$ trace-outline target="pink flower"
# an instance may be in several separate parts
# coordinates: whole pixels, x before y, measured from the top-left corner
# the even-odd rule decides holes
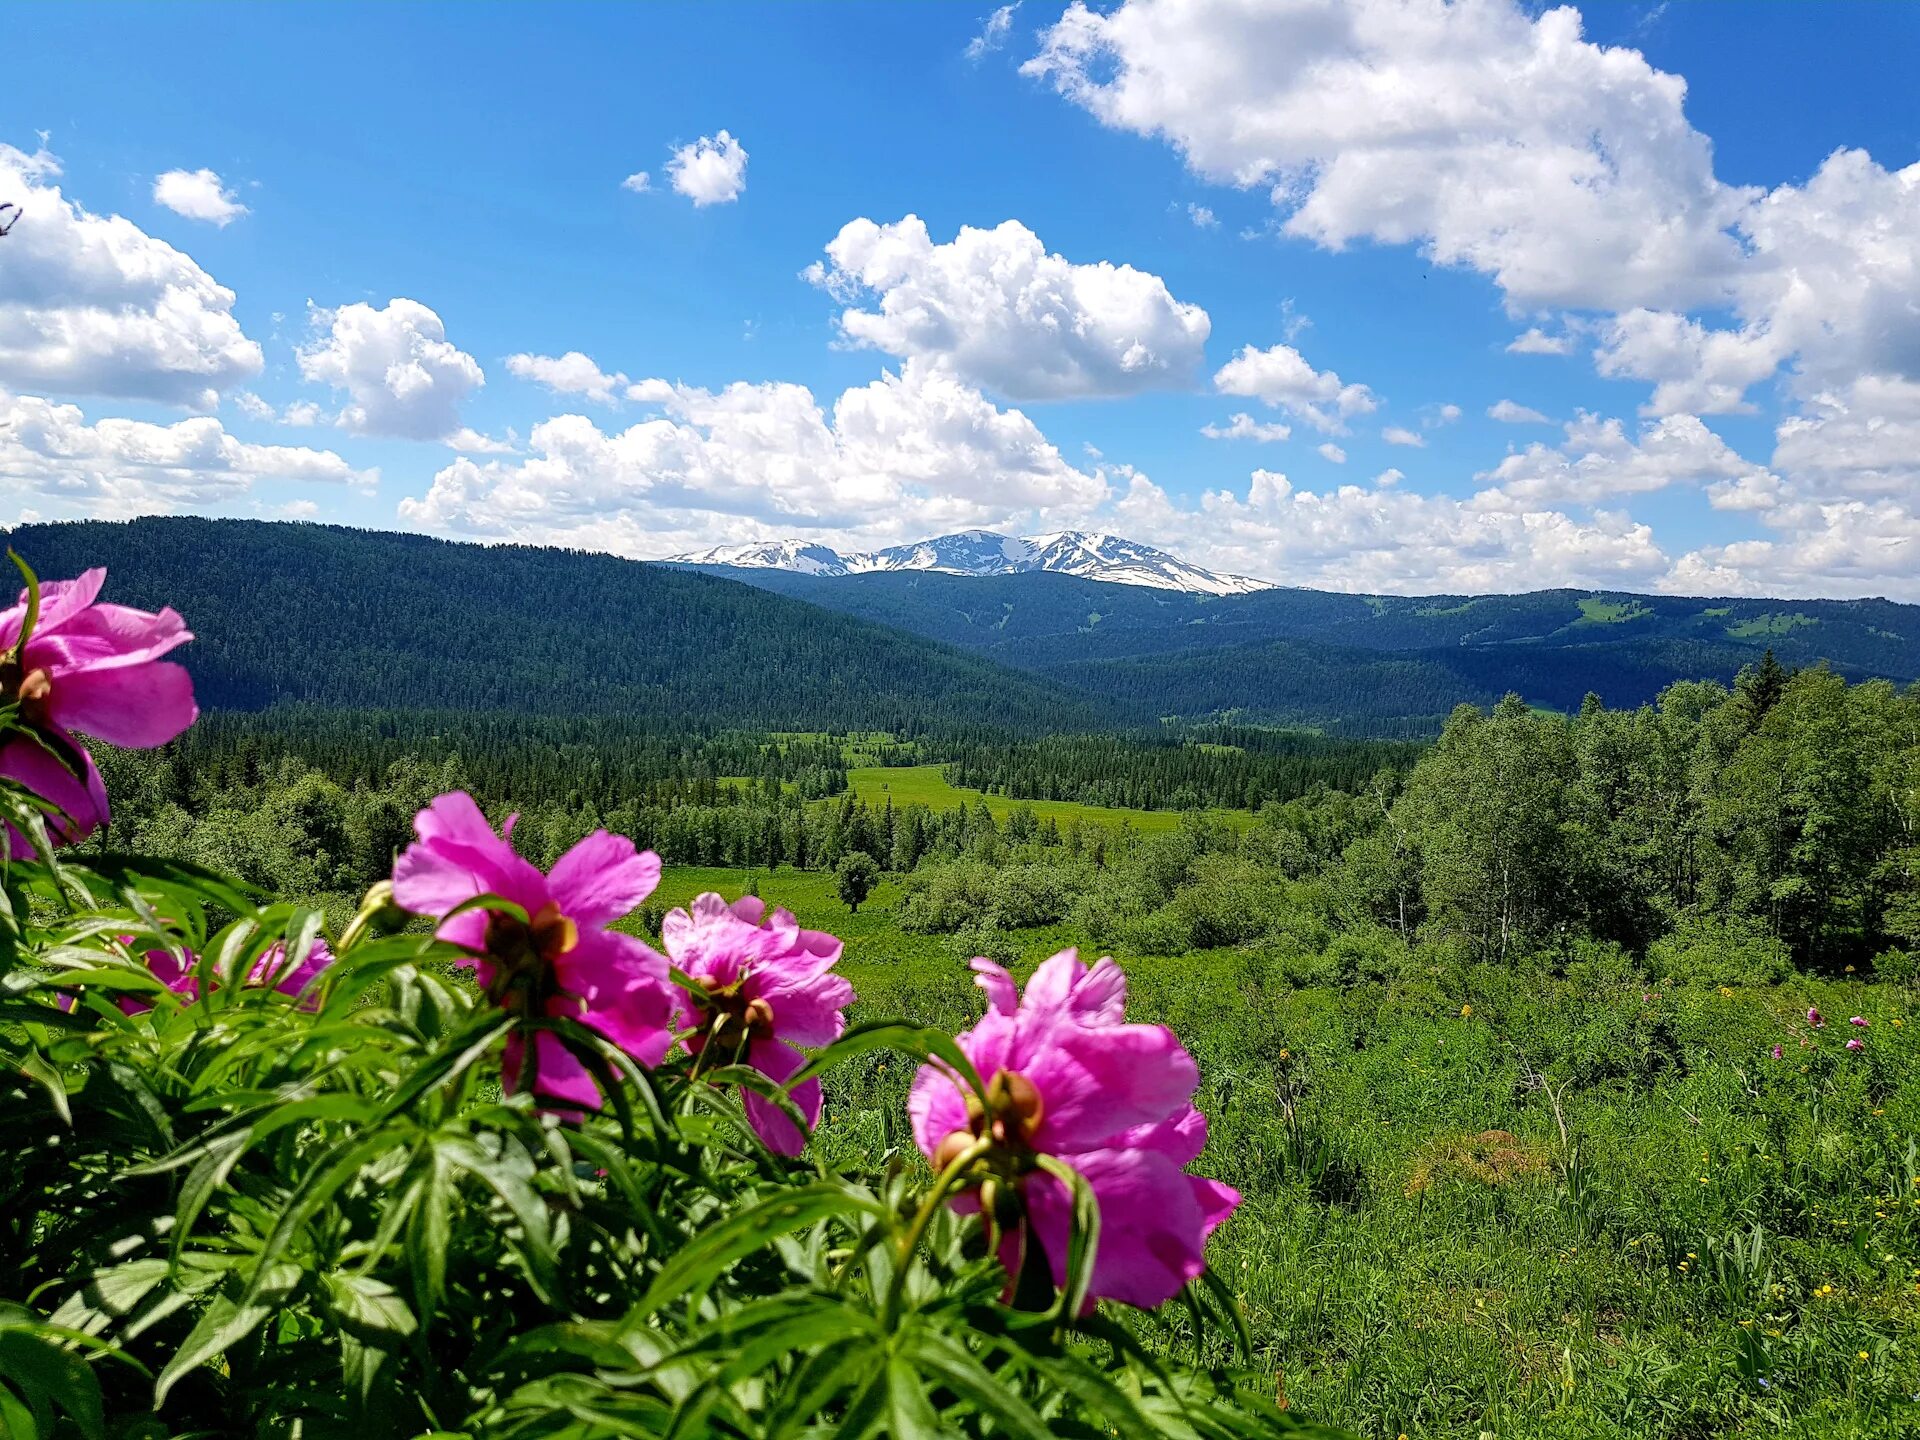
[[[666,960],[638,939],[604,928],[636,907],[658,884],[661,863],[653,852],[641,852],[626,838],[598,830],[579,842],[545,875],[510,848],[513,819],[496,835],[470,795],[458,791],[440,796],[415,817],[418,840],[399,856],[393,874],[395,904],[415,913],[440,917],[480,895],[493,894],[522,908],[526,922],[506,912],[476,908],[441,920],[435,935],[470,952],[478,981],[495,1004],[522,1017],[573,1018],[596,1030],[645,1066],[657,1065],[670,1046],[673,1001]],[[584,1064],[550,1031],[535,1032],[533,1092],[577,1109],[598,1107],[601,1092]],[[525,1033],[517,1031],[507,1041],[503,1070],[508,1089],[519,1089],[526,1052]]]
[[[801,1068],[806,1059],[793,1045],[822,1046],[845,1032],[844,1009],[856,996],[846,978],[828,973],[842,953],[841,941],[823,932],[801,929],[790,912],[778,908],[769,916],[758,897],[745,896],[730,906],[716,893],[697,896],[689,911],[674,909],[663,919],[662,938],[671,960],[705,988],[704,1000],[681,993],[677,1027],[696,1029],[688,1048],[698,1056],[711,1044],[726,1052],[721,1064],[737,1059],[781,1083]],[[772,1151],[787,1155],[800,1155],[807,1138],[789,1117],[759,1095],[745,1091],[743,1101],[751,1126]],[[811,1126],[817,1123],[821,1109],[820,1082],[810,1079],[790,1092]]]
[[[156,614],[94,602],[106,578],[105,569],[92,569],[73,581],[51,581],[41,587],[41,609],[21,654],[16,652],[26,612],[26,596],[0,616],[0,703],[18,703],[19,722],[40,738],[13,733],[0,740],[0,775],[16,781],[65,813],[49,817],[49,831],[57,844],[77,842],[110,819],[109,802],[93,759],[71,734],[75,730],[124,747],[153,747],[173,739],[197,718],[190,676],[182,666],[158,658],[192,638],[180,616],[169,608]],[[27,838],[8,826],[11,855],[20,859],[33,853]]]
[[[936,1166],[944,1166],[979,1137],[993,1141],[987,1168],[1011,1181],[1017,1205],[1001,1239],[1000,1258],[1013,1278],[1020,1274],[1026,1244],[1039,1246],[1056,1285],[1064,1284],[1070,1234],[1071,1197],[1066,1185],[1033,1165],[1036,1153],[1057,1157],[1085,1177],[1099,1204],[1102,1225],[1089,1294],[1147,1308],[1161,1304],[1204,1269],[1204,1240],[1239,1205],[1239,1193],[1224,1184],[1184,1173],[1206,1143],[1206,1120],[1190,1101],[1199,1076],[1194,1061],[1168,1028],[1124,1023],[1125,979],[1110,957],[1089,969],[1068,949],[1041,964],[1021,995],[1006,970],[986,958],[971,962],[991,1007],[979,1024],[956,1039],[987,1084],[992,1108],[985,1111],[946,1067],[928,1063],[917,1074],[908,1103],[916,1141]],[[977,1209],[981,1197],[969,1192],[956,1208]]]
[[[1781,1044],[1777,1043],[1771,1048],[1771,1057],[1777,1061],[1783,1059],[1783,1049]]]
[[[283,971],[287,954],[285,942],[276,942],[263,952],[250,971],[247,982],[248,986],[263,986],[271,982],[281,993],[302,996],[334,958],[325,940],[316,937],[305,959],[299,966]],[[144,952],[143,958],[149,969],[169,989],[191,1000],[199,995],[197,974],[198,955],[184,948],[179,954],[162,948]],[[132,995],[123,995],[115,1002],[126,1014],[140,1014],[153,1008],[151,1003]]]
[[[1808,1023],[1814,1028],[1825,1028],[1826,1022],[1817,1007],[1810,1007],[1807,1012]]]
[[[1869,1023],[1864,1017],[1858,1016],[1850,1017],[1848,1024],[1852,1026],[1863,1028],[1867,1027]]]
[[[1846,1041],[1845,1048],[1850,1051],[1860,1051],[1864,1049],[1864,1042],[1856,1037]]]

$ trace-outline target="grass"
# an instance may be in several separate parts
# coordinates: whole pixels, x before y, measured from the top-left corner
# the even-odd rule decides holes
[[[1029,808],[1041,822],[1050,817],[1062,828],[1075,821],[1115,828],[1128,827],[1145,834],[1178,830],[1182,817],[1175,811],[1151,811],[1089,805],[1069,801],[1019,800],[950,784],[941,765],[855,768],[849,771],[849,788],[856,797],[878,807],[891,799],[896,808],[918,803],[939,811],[971,806],[983,798],[996,820],[1002,822],[1017,808]],[[1251,817],[1242,811],[1212,811],[1236,823],[1250,823]]]
[[[1900,1436],[1920,1430],[1920,1164],[1920,1019],[1909,987],[1805,978],[1777,988],[1666,986],[1610,961],[1537,974],[1416,958],[1399,976],[1347,986],[1288,986],[1259,951],[1216,951],[1176,957],[1126,956],[1132,1019],[1171,1024],[1198,1059],[1211,1141],[1197,1168],[1240,1188],[1245,1203],[1213,1240],[1212,1262],[1247,1308],[1258,1365],[1297,1411],[1368,1437],[1571,1440],[1581,1437]],[[757,875],[760,894],[847,941],[844,968],[861,993],[854,1019],[896,1016],[958,1030],[983,1009],[960,955],[944,937],[902,934],[892,922],[900,888],[887,879],[855,915],[838,900],[831,875],[781,870]],[[913,1152],[901,1118],[913,1064],[868,1054],[830,1077],[823,1154]],[[702,889],[740,894],[746,871],[670,869],[659,896],[680,904]],[[1065,926],[1014,934],[1020,973],[1078,936]],[[1806,1028],[1808,1004],[1834,1018],[1823,1032]]]
[[[1737,638],[1753,638],[1785,635],[1799,628],[1813,626],[1819,623],[1816,618],[1797,612],[1769,612],[1748,619],[1736,625],[1727,627],[1727,634]]]
[[[1638,600],[1606,600],[1599,597],[1583,597],[1578,602],[1582,617],[1573,623],[1577,625],[1596,625],[1626,623],[1647,616],[1653,612]]]

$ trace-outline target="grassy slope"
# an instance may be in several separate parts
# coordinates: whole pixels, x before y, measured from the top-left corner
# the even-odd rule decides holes
[[[1068,801],[1020,800],[949,784],[940,764],[903,767],[868,767],[849,770],[849,787],[858,798],[880,807],[890,798],[897,808],[918,803],[939,811],[972,805],[983,797],[996,820],[1003,822],[1016,808],[1029,808],[1041,822],[1050,817],[1063,828],[1072,821],[1115,827],[1130,826],[1143,834],[1176,830],[1182,821],[1179,811],[1151,811],[1089,805]],[[1247,823],[1252,818],[1242,811],[1212,811],[1234,823]]]
[[[1174,958],[1126,957],[1133,1019],[1171,1023],[1198,1057],[1213,1137],[1200,1168],[1242,1188],[1247,1202],[1215,1239],[1213,1261],[1246,1304],[1262,1362],[1299,1411],[1370,1436],[1588,1437],[1914,1434],[1910,1395],[1920,1390],[1919,1270],[1920,1025],[1912,992],[1894,985],[1807,981],[1776,989],[1646,989],[1637,977],[1594,972],[1575,982],[1477,972],[1421,974],[1385,984],[1290,989],[1237,951]],[[863,994],[855,1019],[897,1015],[958,1029],[982,1009],[962,960],[942,937],[906,936],[892,927],[893,881],[851,916],[825,876],[783,870],[758,876],[761,895],[847,940],[846,971]],[[899,1125],[911,1065],[863,1056],[830,1083],[824,1148],[878,1153],[912,1144]],[[1556,1173],[1558,1131],[1549,1099],[1526,1082],[1521,1059],[1554,1078],[1586,1172],[1586,1198],[1572,1197]],[[1515,1137],[1507,1172],[1477,1179],[1442,1157],[1496,1128]],[[708,887],[739,894],[740,872],[669,870],[661,895],[675,904]],[[1020,935],[1022,970],[1076,937],[1059,927]],[[1749,1276],[1720,1258],[1760,1222],[1760,1270]],[[1809,1002],[1835,1020],[1799,1047]],[[1842,1032],[1867,1038],[1861,1056],[1841,1051]],[[1435,1182],[1411,1189],[1424,1164]],[[1777,1039],[1790,1058],[1767,1059]]]

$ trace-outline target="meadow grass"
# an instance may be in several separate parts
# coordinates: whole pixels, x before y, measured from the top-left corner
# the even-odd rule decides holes
[[[1132,1019],[1171,1024],[1198,1059],[1212,1138],[1198,1169],[1236,1185],[1246,1202],[1214,1238],[1211,1260],[1246,1306],[1259,1363],[1297,1411],[1368,1437],[1890,1436],[1920,1434],[1920,1116],[1914,992],[1893,984],[1801,978],[1779,987],[1709,988],[1651,982],[1615,960],[1532,972],[1456,963],[1417,965],[1397,978],[1342,987],[1286,985],[1258,952],[1213,951],[1178,957],[1125,956]],[[899,886],[888,878],[855,915],[837,898],[832,875],[782,869],[753,876],[763,898],[846,940],[845,970],[861,993],[854,1020],[897,1016],[955,1029],[974,1023],[983,1005],[961,956],[945,938],[905,934],[892,922]],[[869,1054],[830,1078],[822,1154],[915,1157],[902,1118],[913,1063]],[[749,872],[681,867],[668,870],[659,898],[680,905],[704,888],[739,895]],[[1014,933],[1020,973],[1078,936],[1062,926]],[[1824,1030],[1808,1027],[1809,1004],[1830,1017]]]
[[[896,808],[918,803],[939,811],[971,806],[983,798],[997,822],[1003,822],[1017,808],[1029,808],[1041,822],[1051,817],[1062,828],[1075,821],[1115,828],[1129,827],[1142,834],[1164,833],[1180,828],[1180,812],[1097,806],[1068,801],[1015,799],[950,784],[940,764],[915,766],[854,768],[848,771],[849,790],[857,798],[873,806],[882,806],[890,799]],[[1217,810],[1209,812],[1237,825],[1251,824],[1251,816],[1242,811]]]

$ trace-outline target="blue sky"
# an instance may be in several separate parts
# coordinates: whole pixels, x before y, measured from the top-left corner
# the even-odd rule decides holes
[[[24,212],[0,246],[0,520],[173,511],[278,516],[603,548],[645,557],[785,535],[862,548],[964,527],[1110,529],[1227,570],[1328,588],[1418,591],[1583,587],[1920,597],[1920,108],[1910,96],[1920,11],[1896,6],[1516,6],[1136,0],[1092,10],[1028,0],[996,21],[990,6],[10,7],[10,79],[0,105],[0,199]]]

